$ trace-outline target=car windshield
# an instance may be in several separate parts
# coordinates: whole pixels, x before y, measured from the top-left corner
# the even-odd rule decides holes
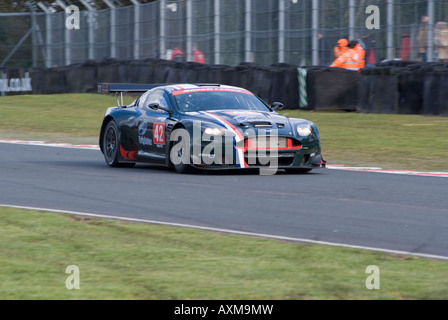
[[[235,110],[246,110],[267,111],[271,111],[259,98],[247,91],[243,90],[211,89],[210,90],[204,89],[199,89],[197,90],[182,90],[173,92],[174,97],[181,112],[189,112],[213,110],[226,110],[230,109]]]

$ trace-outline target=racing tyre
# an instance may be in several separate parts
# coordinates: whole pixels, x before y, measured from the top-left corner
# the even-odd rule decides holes
[[[118,128],[115,121],[110,121],[106,127],[104,132],[103,141],[103,145],[104,157],[107,164],[111,167],[133,167],[136,163],[121,163],[118,161],[119,147],[119,139]]]
[[[190,158],[185,160],[185,154],[186,150],[190,151],[190,143],[188,131],[183,128],[178,128],[180,129],[176,129],[176,134],[179,138],[178,141],[175,141],[172,146],[170,152],[170,159],[177,173],[185,174],[186,173],[190,173],[193,171],[193,167],[190,164]]]
[[[112,167],[117,167],[119,163],[118,160],[119,145],[118,136],[118,128],[115,121],[110,121],[106,127],[103,138],[104,157],[107,164]]]

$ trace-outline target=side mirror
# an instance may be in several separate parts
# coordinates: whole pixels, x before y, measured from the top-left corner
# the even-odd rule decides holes
[[[170,110],[167,108],[161,106],[157,103],[152,103],[148,105],[148,107],[154,110],[162,110],[171,114],[171,110]]]
[[[274,102],[273,104],[272,102],[271,109],[274,110],[281,110],[285,107],[284,106],[282,103],[278,102]]]

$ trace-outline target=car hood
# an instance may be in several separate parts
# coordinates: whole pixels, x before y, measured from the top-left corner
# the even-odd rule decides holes
[[[292,129],[290,118],[287,117],[274,112],[266,112],[246,110],[214,110],[212,111],[191,112],[187,114],[195,117],[196,119],[208,122],[213,122],[225,126],[229,124],[237,128],[271,129],[277,129],[280,131],[287,131],[291,135]]]

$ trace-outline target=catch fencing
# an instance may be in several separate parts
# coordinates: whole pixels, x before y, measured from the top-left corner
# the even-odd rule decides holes
[[[326,65],[333,59],[332,49],[339,38],[362,39],[368,47],[375,49],[375,63],[385,60],[399,59],[421,61],[420,50],[425,49],[427,62],[448,59],[444,52],[448,47],[448,26],[442,22],[448,21],[448,1],[444,0],[227,0],[159,0],[149,3],[97,10],[79,7],[79,29],[69,29],[65,24],[73,18],[74,11],[45,12],[39,9],[29,13],[6,14],[0,12],[0,67],[54,67],[110,58],[125,60],[154,59],[170,59],[173,48],[180,47],[186,54],[186,61],[193,61],[193,50],[195,43],[205,55],[207,64],[236,66],[244,62],[267,66],[278,63],[297,64],[303,66]],[[424,34],[427,43],[421,48],[418,41],[422,14],[429,14],[428,26]],[[323,33],[327,42],[319,41],[318,33]]]

